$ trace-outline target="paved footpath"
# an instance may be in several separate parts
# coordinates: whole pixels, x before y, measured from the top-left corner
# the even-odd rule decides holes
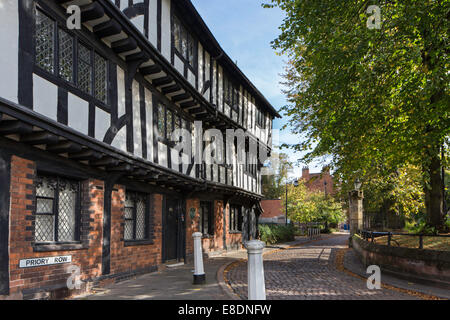
[[[351,250],[346,250],[347,246],[348,234],[326,236],[321,240],[311,242],[303,237],[294,242],[283,245],[265,248],[264,261],[267,299],[303,300],[382,299],[418,299],[422,297],[413,295],[393,289],[385,288],[373,291],[367,289],[365,279],[350,274],[342,268],[350,269],[358,267],[358,262],[351,254]],[[140,276],[134,279],[114,284],[91,295],[76,298],[91,300],[217,300],[246,299],[247,293],[247,274],[246,251],[240,251],[209,259],[205,259],[205,270],[207,281],[206,285],[196,286],[192,284],[193,275],[192,264],[171,268],[155,273]],[[337,266],[336,261],[341,261],[341,267]],[[432,294],[436,289],[427,292]]]
[[[338,266],[335,262],[346,260],[337,256],[345,256],[347,246],[348,234],[346,234],[304,244],[297,247],[292,247],[273,252],[269,252],[264,255],[265,278],[267,299],[272,300],[390,300],[422,299],[422,297],[409,294],[405,291],[385,287],[380,290],[368,290],[366,284],[366,280],[362,278],[353,276]],[[243,261],[226,271],[227,282],[234,292],[242,299],[247,299],[247,262]]]

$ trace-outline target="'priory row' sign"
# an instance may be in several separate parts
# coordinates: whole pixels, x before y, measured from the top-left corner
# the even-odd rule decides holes
[[[40,258],[26,259],[20,260],[19,267],[22,268],[26,268],[44,266],[61,264],[68,263],[72,262],[72,256],[56,256],[54,257],[48,257]]]

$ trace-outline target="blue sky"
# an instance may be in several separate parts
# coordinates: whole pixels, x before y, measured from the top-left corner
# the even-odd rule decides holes
[[[280,84],[283,74],[285,57],[277,55],[269,43],[279,35],[279,28],[283,19],[283,12],[277,8],[267,9],[261,7],[262,0],[191,0],[198,11],[222,47],[233,60],[237,62],[239,67],[272,104],[277,110],[287,103]],[[281,131],[280,136],[280,143],[295,143],[299,138],[286,131]],[[274,128],[279,129],[289,120],[285,118],[274,120]],[[289,149],[282,152],[288,153],[291,161],[295,162],[300,156]],[[310,164],[311,172],[319,172],[321,167],[317,164]],[[295,169],[295,176],[301,175],[301,167]]]

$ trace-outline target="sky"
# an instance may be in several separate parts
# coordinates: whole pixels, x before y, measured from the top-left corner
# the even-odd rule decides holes
[[[278,110],[287,103],[280,84],[286,58],[277,54],[270,44],[272,40],[276,39],[280,32],[279,30],[284,16],[282,11],[278,8],[266,9],[261,7],[262,0],[191,0],[194,5],[224,50],[245,74],[263,94],[274,107]],[[300,138],[287,131],[280,131],[280,143],[296,143]],[[301,155],[290,150],[285,149],[281,151],[288,154],[291,162],[295,163]],[[290,120],[284,117],[283,119],[274,119],[273,129],[279,129]],[[321,164],[312,162],[309,166],[311,172],[320,172]],[[302,164],[296,166],[291,176],[301,177]]]

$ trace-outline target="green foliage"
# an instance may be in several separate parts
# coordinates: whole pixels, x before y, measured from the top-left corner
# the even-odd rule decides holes
[[[279,199],[284,192],[285,185],[285,181],[288,176],[288,172],[292,169],[292,164],[288,160],[288,156],[282,152],[279,156],[278,161],[271,163],[271,168],[275,175],[262,175],[262,186],[263,194],[266,199]]]
[[[437,234],[438,232],[436,228],[432,227],[430,227],[427,223],[427,219],[426,214],[422,213],[420,213],[408,219],[407,219],[405,227],[406,231],[412,234]]]
[[[332,196],[328,196],[321,192],[309,192],[306,187],[304,181],[300,180],[298,186],[288,185],[288,216],[292,221],[302,223],[317,222],[326,225],[328,224],[335,225],[341,222],[345,221],[345,215],[341,203],[335,200]],[[282,198],[283,204],[287,200],[284,194]]]
[[[331,165],[342,182],[349,184],[357,177],[367,180],[372,177],[388,177],[409,165],[420,168],[423,187],[430,197],[426,204],[428,215],[442,214],[429,209],[441,200],[438,191],[439,183],[433,182],[439,163],[439,148],[450,135],[450,119],[448,37],[448,17],[450,0],[373,1],[359,0],[301,0],[273,0],[264,7],[279,7],[287,14],[280,28],[281,34],[273,43],[274,48],[289,57],[285,78],[289,104],[281,109],[290,119],[289,126],[293,134],[307,135],[305,140],[291,146],[296,151],[308,151],[301,160],[306,163],[318,157],[332,156]],[[365,11],[370,4],[380,5],[382,20],[381,29],[368,29],[366,23],[369,16]],[[433,217],[432,221],[440,220]]]
[[[294,225],[266,225],[262,224],[264,225],[259,225],[260,236],[261,240],[269,244],[273,244],[287,242],[295,240],[295,233],[296,231]]]

